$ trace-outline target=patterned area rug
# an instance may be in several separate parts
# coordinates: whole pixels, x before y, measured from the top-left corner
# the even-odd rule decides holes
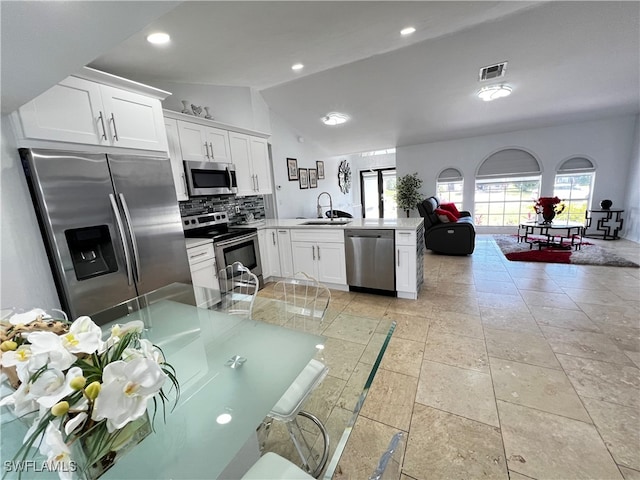
[[[531,250],[529,244],[523,242],[519,244],[517,235],[493,235],[493,237],[507,259],[511,261],[539,262],[552,263],[581,264],[626,267],[640,267],[638,264],[627,260],[600,247],[587,242],[583,243],[581,249],[577,251],[560,249],[546,248],[539,250],[535,245]]]

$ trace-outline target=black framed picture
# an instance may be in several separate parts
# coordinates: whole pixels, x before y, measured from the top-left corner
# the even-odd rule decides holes
[[[316,161],[317,177],[317,179],[323,179],[325,178],[324,167],[324,162],[322,161]]]
[[[317,180],[317,170],[315,169],[309,169],[309,188],[317,188],[318,185]]]
[[[299,185],[300,189],[305,189],[309,188],[308,179],[308,169],[300,168],[298,169]]]
[[[297,160],[298,159],[292,158],[287,158],[288,178],[289,181],[294,181],[299,179],[298,173]]]

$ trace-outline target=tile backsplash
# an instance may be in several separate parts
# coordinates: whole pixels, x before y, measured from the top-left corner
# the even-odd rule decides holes
[[[246,214],[253,213],[255,220],[265,219],[265,213],[264,200],[262,196],[254,196],[238,197],[234,195],[221,195],[217,196],[207,196],[195,197],[188,200],[179,202],[180,212],[182,217],[195,215],[199,214],[226,211],[231,224],[235,224],[243,222]],[[239,213],[235,213],[238,206]]]

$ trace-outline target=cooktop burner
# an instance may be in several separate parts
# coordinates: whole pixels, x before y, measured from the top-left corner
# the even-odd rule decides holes
[[[212,238],[214,242],[218,242],[245,235],[257,232],[257,228],[233,228],[228,226],[229,220],[226,212],[218,212],[191,216],[182,218],[184,231],[186,237],[193,238],[197,237],[202,238]]]

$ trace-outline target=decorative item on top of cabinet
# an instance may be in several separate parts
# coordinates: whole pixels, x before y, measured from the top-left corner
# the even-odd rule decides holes
[[[181,100],[182,105],[183,103],[183,108],[181,112],[181,113],[190,115],[192,114],[192,110],[190,108],[190,101],[186,100]]]
[[[20,147],[51,147],[46,142],[64,142],[89,145],[160,151],[167,149],[161,102],[170,93],[85,67],[79,74],[69,77],[21,107],[12,116]]]

